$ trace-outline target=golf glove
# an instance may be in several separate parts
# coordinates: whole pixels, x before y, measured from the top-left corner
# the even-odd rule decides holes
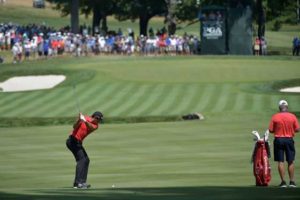
[[[84,121],[85,123],[86,121],[86,120],[84,116],[85,115],[80,114],[80,120]]]

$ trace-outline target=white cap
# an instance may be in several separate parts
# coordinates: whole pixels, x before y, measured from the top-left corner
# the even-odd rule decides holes
[[[288,106],[288,102],[285,100],[280,100],[279,102],[279,106],[283,105]]]

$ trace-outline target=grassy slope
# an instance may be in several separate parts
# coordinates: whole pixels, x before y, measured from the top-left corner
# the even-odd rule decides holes
[[[42,91],[7,93],[0,93],[0,117],[58,117],[72,117],[76,111],[72,84],[76,82],[81,110],[86,113],[90,113],[96,110],[102,110],[107,117],[152,116],[179,116],[192,112],[202,112],[206,114],[223,113],[241,113],[245,112],[256,113],[270,113],[276,111],[274,107],[280,98],[284,98],[290,101],[293,111],[300,111],[299,95],[279,93],[270,89],[271,82],[299,78],[298,59],[290,60],[284,57],[278,58],[224,57],[205,57],[149,58],[91,57],[93,58],[51,60],[47,61],[27,63],[21,66],[2,66],[0,80],[4,80],[4,77],[20,74],[44,74],[55,73],[67,75],[67,82],[60,87],[54,89]],[[269,92],[265,90],[259,91],[255,88],[269,88]]]

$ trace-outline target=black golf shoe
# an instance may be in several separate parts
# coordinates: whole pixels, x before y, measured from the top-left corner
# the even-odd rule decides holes
[[[290,187],[296,187],[296,185],[294,181],[290,181],[289,186]]]
[[[279,186],[279,187],[284,188],[288,187],[287,186],[286,182],[284,181],[282,181]]]

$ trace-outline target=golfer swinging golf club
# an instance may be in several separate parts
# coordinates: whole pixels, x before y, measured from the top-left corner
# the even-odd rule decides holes
[[[66,142],[66,145],[68,148],[73,154],[76,160],[77,165],[76,166],[75,178],[73,186],[75,188],[86,189],[90,187],[90,185],[86,183],[87,178],[89,163],[90,161],[88,156],[82,144],[83,141],[87,135],[94,131],[98,128],[98,123],[99,123],[103,120],[103,116],[101,112],[97,111],[95,112],[94,112],[92,116],[84,116],[83,114],[79,113],[78,120],[75,122],[73,126],[73,130],[70,135]]]

